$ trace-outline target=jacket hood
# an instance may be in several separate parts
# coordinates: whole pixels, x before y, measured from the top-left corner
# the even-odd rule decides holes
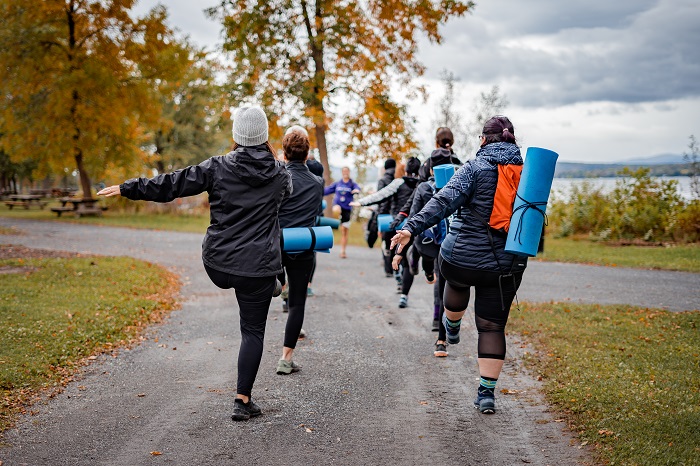
[[[228,154],[233,157],[232,166],[232,170],[247,184],[254,187],[264,185],[272,181],[275,176],[279,171],[280,165],[264,144],[263,145],[240,147]]]
[[[420,178],[418,178],[407,176],[405,176],[401,178],[405,181],[403,182],[412,189],[413,189],[421,182]]]
[[[462,163],[452,151],[448,149],[442,148],[437,148],[431,153],[430,158],[430,167],[432,168],[443,164],[447,164],[451,163],[457,165],[461,165]]]
[[[518,165],[522,165],[523,163],[519,147],[512,143],[506,142],[494,142],[480,148],[476,153],[476,157],[486,157],[491,159],[495,163],[503,165],[511,164]]]

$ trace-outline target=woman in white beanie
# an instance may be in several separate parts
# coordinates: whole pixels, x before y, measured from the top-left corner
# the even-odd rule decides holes
[[[213,283],[223,289],[234,288],[240,311],[241,343],[239,352],[237,391],[232,419],[236,421],[246,420],[261,414],[261,410],[250,398],[262,355],[266,319],[272,297],[282,291],[276,277],[282,270],[278,212],[283,200],[289,197],[292,189],[291,178],[283,163],[275,160],[274,152],[268,141],[268,120],[260,107],[244,107],[235,112],[233,126],[234,148],[229,154],[210,158],[197,165],[149,179],[137,178],[101,190],[97,195],[112,196],[121,195],[130,199],[169,202],[176,198],[195,195],[206,191],[209,195],[211,223],[204,238],[202,256],[205,269]]]

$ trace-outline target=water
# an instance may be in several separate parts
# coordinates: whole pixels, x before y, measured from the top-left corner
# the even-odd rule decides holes
[[[586,181],[596,188],[600,188],[605,194],[610,192],[615,188],[616,182],[621,178],[612,177],[608,178],[554,178],[552,186],[552,193],[556,193],[557,198],[568,199],[574,186],[579,186]],[[690,183],[692,179],[688,176],[667,176],[663,177],[657,177],[657,179],[664,180],[677,180],[677,188],[680,194],[684,199],[689,200],[692,198],[691,188]]]

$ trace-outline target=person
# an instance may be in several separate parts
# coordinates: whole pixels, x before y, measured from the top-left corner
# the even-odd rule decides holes
[[[284,155],[292,181],[292,194],[282,204],[279,211],[280,228],[314,227],[317,217],[321,212],[324,187],[323,179],[311,173],[306,164],[310,146],[308,137],[299,129],[292,129],[283,138]],[[285,285],[285,272],[288,280],[288,314],[284,337],[282,356],[278,362],[276,374],[287,375],[302,369],[293,360],[293,355],[303,324],[308,285],[315,261],[315,251],[306,251],[298,254],[282,253],[282,263],[285,271],[279,274],[279,280]]]
[[[323,178],[324,168],[322,164],[318,161],[310,154],[308,159],[306,163],[309,170],[315,175],[319,177]],[[314,265],[312,269],[307,290],[307,296],[311,297],[315,296],[312,286],[312,284],[316,268],[316,253],[314,253]],[[323,209],[319,215],[319,216],[323,216]]]
[[[439,332],[435,344],[434,357],[448,357],[445,328],[442,323],[443,307],[442,302],[444,287],[444,278],[440,273],[436,261],[439,254],[440,246],[439,242],[436,238],[423,235],[418,235],[407,255],[409,266],[417,273],[419,257],[421,260],[427,283],[434,283],[434,302],[432,330]],[[455,140],[452,131],[446,127],[439,127],[436,132],[436,147],[424,165],[428,167],[428,180],[418,185],[414,193],[413,199],[408,217],[416,215],[439,190],[435,185],[433,168],[445,164],[462,165],[451,150]]]
[[[394,275],[391,265],[391,250],[390,248],[391,238],[394,234],[393,231],[382,233],[382,240],[384,247],[382,253],[385,275],[388,279]],[[377,193],[385,187],[389,185],[395,178],[396,168],[397,164],[395,159],[389,158],[384,161],[384,173],[377,183]],[[391,200],[386,200],[378,204],[377,211],[377,215],[391,214]]]
[[[335,193],[333,201],[333,210],[335,214],[340,216],[341,224],[340,228],[341,232],[341,247],[340,258],[347,258],[346,251],[352,210],[350,204],[353,198],[353,195],[361,192],[361,187],[350,178],[350,171],[349,167],[343,167],[341,172],[342,174],[342,179],[331,184],[324,189],[324,196]]]
[[[402,173],[397,169],[396,173],[401,175],[396,178],[381,190],[351,203],[350,206],[364,206],[381,203],[388,199],[390,203],[390,213],[395,216],[399,214],[398,210],[405,204],[406,200],[412,196],[413,192],[420,181],[417,175],[421,165],[420,160],[415,157],[410,157],[405,164],[400,166]],[[397,290],[400,294],[398,308],[406,308],[408,305],[408,296],[413,283],[413,275],[404,256],[400,256],[401,272],[397,280]]]
[[[452,344],[458,343],[461,320],[470,298],[470,288],[475,287],[475,321],[478,334],[478,367],[481,376],[474,405],[482,413],[490,414],[495,412],[495,387],[502,368],[506,352],[505,329],[511,304],[522,279],[527,263],[527,259],[505,252],[506,235],[502,231],[508,227],[509,215],[503,227],[499,226],[502,219],[497,222],[486,222],[510,203],[511,214],[515,192],[506,200],[499,189],[517,186],[523,162],[516,140],[512,123],[507,117],[497,116],[489,119],[484,125],[476,158],[463,166],[442,189],[415,215],[408,220],[403,229],[392,238],[392,245],[400,251],[411,239],[456,211],[447,236],[441,245],[438,266],[445,279],[443,323],[446,329],[447,341]]]
[[[123,196],[129,199],[168,202],[180,197],[192,196],[206,191],[209,195],[211,221],[203,241],[202,255],[205,271],[216,286],[225,289],[234,289],[240,312],[241,343],[238,358],[237,390],[232,417],[233,421],[242,421],[261,414],[261,408],[251,400],[251,393],[261,361],[267,315],[273,295],[279,295],[281,287],[276,277],[282,270],[282,264],[278,212],[282,203],[292,192],[291,177],[284,164],[275,159],[274,152],[268,141],[268,120],[260,107],[242,107],[236,111],[233,123],[233,150],[226,155],[212,157],[199,164],[149,179],[137,178],[101,190],[97,195],[112,196]]]

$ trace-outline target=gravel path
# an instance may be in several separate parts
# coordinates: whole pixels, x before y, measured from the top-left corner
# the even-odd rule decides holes
[[[286,318],[279,300],[272,300],[265,351],[253,396],[265,411],[263,416],[247,423],[232,423],[230,415],[235,388],[235,359],[240,338],[234,293],[215,288],[205,275],[200,258],[201,235],[28,221],[0,218],[0,226],[15,226],[22,234],[0,237],[0,242],[40,248],[109,255],[128,255],[169,266],[183,277],[183,306],[163,324],[153,328],[146,342],[113,358],[106,356],[89,365],[61,396],[33,408],[39,413],[21,419],[16,429],[7,432],[0,453],[2,465],[276,464],[401,464],[558,465],[579,464],[589,457],[548,411],[537,390],[538,383],[525,373],[517,356],[524,345],[511,340],[508,359],[498,388],[518,391],[510,395],[498,394],[498,415],[481,416],[470,406],[478,379],[473,324],[464,325],[461,345],[451,346],[449,358],[437,359],[431,355],[435,334],[429,331],[432,314],[432,290],[417,279],[408,309],[399,310],[392,280],[384,278],[378,249],[349,248],[349,259],[340,261],[335,253],[320,256],[314,288],[318,296],[309,300],[304,328],[310,336],[298,346],[295,360],[303,366],[302,372],[284,378],[275,374]],[[583,300],[637,304],[680,310],[698,307],[698,275],[534,262],[526,274],[520,300]]]

